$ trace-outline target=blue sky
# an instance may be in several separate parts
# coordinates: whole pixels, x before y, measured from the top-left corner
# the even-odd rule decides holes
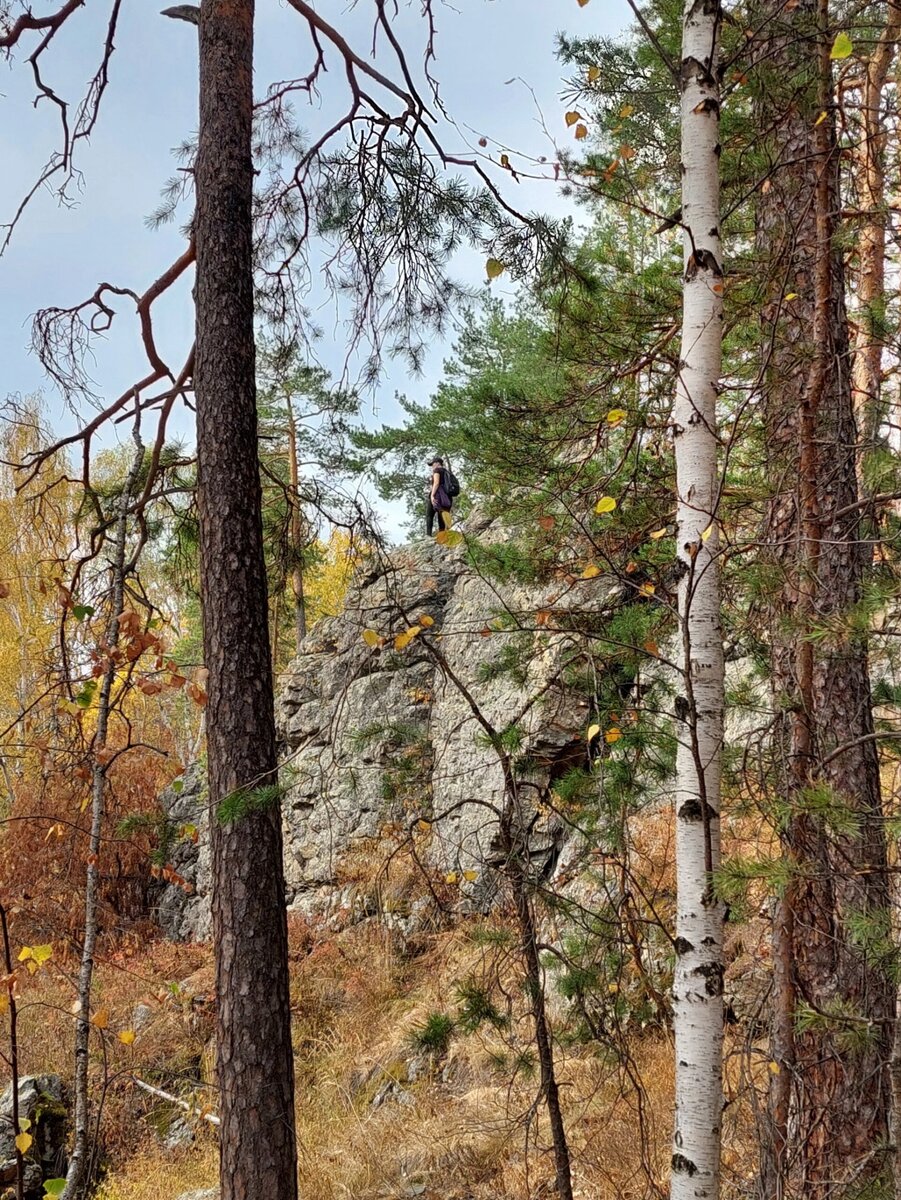
[[[52,195],[42,193],[32,204],[0,265],[0,397],[43,389],[59,427],[69,429],[77,416],[64,412],[29,348],[31,315],[42,306],[71,304],[88,296],[102,279],[142,291],[179,253],[184,244],[176,226],[149,231],[144,220],[157,204],[161,187],[177,168],[171,151],[196,129],[196,32],[191,26],[160,17],[161,0],[134,0],[124,4],[109,88],[99,124],[80,158],[85,183],[74,207],[61,207]],[[627,0],[491,0],[437,1],[437,74],[444,103],[458,128],[443,132],[447,147],[467,154],[480,133],[509,150],[554,159],[554,146],[569,143],[562,100],[563,72],[553,55],[555,33],[616,35],[629,24]],[[30,72],[15,60],[0,79],[0,220],[6,220],[58,139],[58,118],[49,102],[34,108]],[[255,68],[258,93],[274,80],[306,74],[313,60],[308,34],[298,15],[276,0],[258,0]],[[93,70],[105,31],[105,13],[95,0],[89,0],[59,35],[43,71],[59,95],[75,101]],[[91,372],[101,396],[112,397],[138,377],[142,364],[132,311],[125,301],[110,335],[95,345]],[[376,393],[365,398],[366,424],[376,425],[397,417],[396,390],[424,398],[439,378],[448,343],[434,345],[422,377],[410,379],[401,363],[390,364]],[[157,312],[156,331],[163,356],[180,365],[193,335],[188,281]],[[361,56],[369,57],[373,7],[369,0],[342,5],[319,4]],[[315,351],[323,365],[340,374],[346,360],[346,338],[340,315],[315,291],[310,300],[327,334]],[[502,171],[497,177],[514,203],[527,210],[567,212],[566,204],[551,182],[514,182]],[[345,94],[334,61],[315,105],[298,105],[298,116],[313,136],[336,111]],[[401,2],[398,28],[413,62],[421,58],[422,30],[419,4]],[[455,265],[458,276],[471,285],[484,279],[484,256],[464,252]],[[40,0],[31,7],[39,15],[56,7]],[[187,416],[180,418],[179,431],[190,438]],[[385,514],[391,527],[396,514]]]

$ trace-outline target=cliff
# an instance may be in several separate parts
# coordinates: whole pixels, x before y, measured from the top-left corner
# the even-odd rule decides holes
[[[287,898],[290,909],[326,919],[347,918],[375,903],[361,883],[363,862],[392,889],[389,858],[412,854],[424,875],[455,883],[461,907],[488,908],[497,884],[497,816],[503,793],[502,772],[485,730],[516,724],[517,756],[526,766],[519,781],[530,852],[541,876],[559,872],[579,850],[547,801],[555,780],[586,760],[587,698],[565,681],[570,639],[564,631],[533,631],[543,591],[514,582],[501,583],[473,565],[463,542],[452,547],[424,539],[371,563],[357,581],[340,616],[319,621],[280,682],[277,713],[281,744]],[[202,773],[193,769],[165,800],[173,826],[199,828],[199,837],[176,844],[171,863],[193,891],[171,886],[163,890],[157,914],[169,937],[191,939],[207,937],[209,883]],[[474,516],[466,527],[484,548],[504,544],[507,535],[502,525]],[[591,579],[569,592],[571,605],[599,603],[607,593],[603,579]],[[392,894],[397,911],[407,908],[404,895]],[[406,645],[402,635],[418,628]]]

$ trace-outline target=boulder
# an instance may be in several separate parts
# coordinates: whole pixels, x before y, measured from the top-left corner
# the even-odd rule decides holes
[[[29,1130],[34,1141],[25,1156],[25,1200],[36,1200],[43,1195],[43,1179],[63,1176],[66,1168],[66,1138],[69,1110],[67,1091],[59,1076],[48,1074],[21,1078],[18,1089],[19,1117],[30,1122]],[[15,1183],[16,1165],[15,1132],[12,1119],[13,1103],[12,1085],[8,1085],[0,1098],[0,1185],[11,1185]]]

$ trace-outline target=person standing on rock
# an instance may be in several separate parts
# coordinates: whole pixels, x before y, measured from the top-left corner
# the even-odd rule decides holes
[[[450,471],[446,469],[442,458],[436,456],[428,464],[432,472],[431,482],[428,486],[426,523],[428,536],[432,536],[435,519],[437,514],[439,531],[451,529],[450,514],[454,496],[459,494],[459,486]]]

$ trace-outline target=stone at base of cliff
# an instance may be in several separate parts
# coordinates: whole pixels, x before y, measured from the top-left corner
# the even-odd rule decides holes
[[[211,1188],[207,1189],[202,1189],[184,1193],[174,1199],[176,1200],[219,1200],[220,1193],[218,1188]]]
[[[66,1163],[66,1131],[68,1116],[68,1106],[65,1088],[58,1075],[26,1076],[19,1080],[18,1096],[19,1118],[30,1122],[29,1130],[34,1139],[25,1159],[24,1193],[27,1200],[43,1195],[43,1179],[64,1176]],[[0,1186],[14,1184],[16,1169],[15,1133],[12,1120],[12,1086],[8,1085],[0,1098]]]

